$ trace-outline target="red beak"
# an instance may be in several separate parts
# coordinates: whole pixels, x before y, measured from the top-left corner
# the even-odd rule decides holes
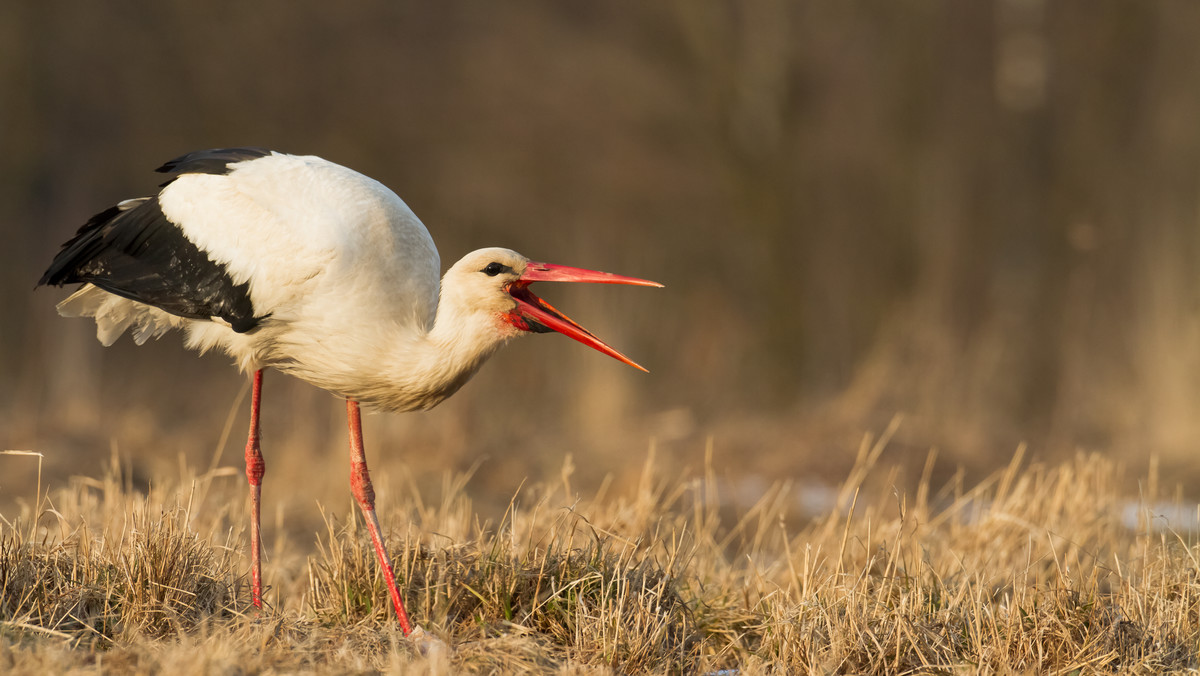
[[[604,342],[533,293],[527,288],[534,281],[581,282],[662,287],[661,283],[597,271],[545,263],[529,262],[519,279],[508,286],[508,291],[517,302],[518,308],[506,319],[519,328],[533,332],[556,331],[623,362],[643,371],[647,370]]]

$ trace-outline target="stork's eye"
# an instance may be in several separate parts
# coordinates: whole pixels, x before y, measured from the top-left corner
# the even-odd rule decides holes
[[[484,268],[481,271],[489,276],[495,276],[509,269],[507,266],[497,262],[491,262]]]

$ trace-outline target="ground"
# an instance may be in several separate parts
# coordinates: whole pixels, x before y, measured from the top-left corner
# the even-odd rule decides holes
[[[128,488],[117,465],[106,476],[51,490],[31,485],[25,507],[0,523],[0,671],[7,673],[510,673],[873,673],[1158,673],[1196,669],[1200,626],[1199,547],[1171,514],[1188,512],[1158,498],[1160,479],[1148,472],[1137,496],[1121,492],[1128,469],[1094,454],[1052,467],[1028,462],[1019,451],[1008,468],[976,486],[922,484],[911,496],[888,484],[884,438],[864,441],[856,465],[825,516],[796,524],[797,491],[784,482],[768,487],[754,506],[738,515],[725,511],[712,463],[693,476],[676,476],[648,461],[640,485],[623,494],[574,495],[566,478],[523,486],[500,522],[482,522],[472,505],[465,476],[449,482],[437,503],[415,494],[385,515],[390,545],[410,613],[432,639],[416,642],[400,635],[366,533],[351,508],[325,511],[326,528],[311,551],[267,535],[267,610],[257,613],[248,602],[244,488],[231,470],[159,479],[147,494]],[[37,456],[7,456],[5,462],[37,462]]]

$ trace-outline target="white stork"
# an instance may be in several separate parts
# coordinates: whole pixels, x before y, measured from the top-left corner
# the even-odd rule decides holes
[[[346,399],[351,450],[351,487],[364,516],[404,635],[411,629],[382,538],[363,449],[359,405],[397,412],[432,408],[459,389],[503,343],[523,333],[556,331],[633,366],[642,368],[533,294],[527,287],[536,280],[662,286],[655,282],[584,269],[534,262],[509,249],[487,248],[471,252],[448,269],[439,286],[440,258],[427,229],[397,195],[374,179],[315,156],[294,156],[253,147],[197,151],[168,162],[157,170],[170,176],[155,196],[126,200],[94,216],[63,246],[38,285],[83,284],[57,307],[61,315],[95,317],[99,342],[109,346],[128,329],[138,345],[171,329],[183,329],[190,349],[224,349],[253,380],[250,429],[245,454],[251,504],[251,576],[253,605],[261,609],[260,493],[265,467],[259,446],[259,415],[263,369],[272,366]]]

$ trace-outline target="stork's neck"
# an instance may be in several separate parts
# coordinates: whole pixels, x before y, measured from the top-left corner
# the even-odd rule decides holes
[[[465,307],[452,295],[442,294],[432,326],[416,339],[396,345],[395,352],[383,359],[388,365],[380,375],[384,378],[388,393],[374,404],[382,408],[396,410],[426,409],[435,406],[463,386],[492,354],[517,332],[502,324],[495,312],[484,312]]]

